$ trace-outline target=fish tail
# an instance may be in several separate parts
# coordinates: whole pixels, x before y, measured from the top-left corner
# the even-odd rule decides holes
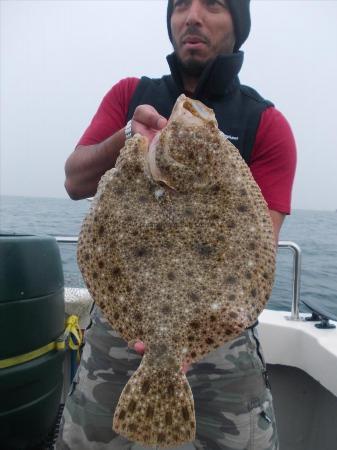
[[[185,374],[180,370],[176,370],[147,365],[144,357],[140,366],[130,379],[121,394],[113,419],[113,427],[114,431],[132,441],[146,446],[163,448],[174,447],[195,439],[195,416],[193,396]]]

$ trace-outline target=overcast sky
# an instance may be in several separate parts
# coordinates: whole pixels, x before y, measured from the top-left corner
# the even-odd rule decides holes
[[[1,0],[1,167],[1,194],[54,197],[67,197],[64,188],[64,163],[93,116],[102,98],[115,82],[125,77],[146,75],[156,77],[169,73],[165,57],[172,49],[166,33],[166,0],[55,1]],[[251,5],[252,19],[252,33],[244,46],[245,60],[240,76],[242,82],[255,88],[266,98],[272,100],[288,119],[294,132],[298,148],[298,167],[293,196],[293,208],[337,210],[337,116],[336,112],[337,46],[337,1],[313,0],[253,0]]]

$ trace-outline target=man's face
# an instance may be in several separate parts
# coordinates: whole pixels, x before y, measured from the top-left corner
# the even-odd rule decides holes
[[[218,54],[232,54],[235,43],[234,29],[232,19],[226,0],[173,0],[173,12],[171,18],[171,26],[173,45],[174,49],[186,72],[191,75],[198,76],[209,61],[213,60]]]

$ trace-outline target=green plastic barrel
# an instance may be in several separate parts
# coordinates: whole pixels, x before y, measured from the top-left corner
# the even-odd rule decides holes
[[[64,330],[64,281],[59,249],[55,238],[44,236],[18,235],[0,235],[0,361],[34,351],[56,340]],[[62,392],[64,351],[53,350],[32,360],[0,369],[0,449],[16,450],[29,448],[44,440],[53,428],[58,412]]]

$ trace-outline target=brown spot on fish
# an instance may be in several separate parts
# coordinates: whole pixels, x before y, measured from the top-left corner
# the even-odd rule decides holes
[[[140,247],[136,248],[134,253],[136,257],[144,257],[149,255],[149,251],[144,247]]]
[[[98,263],[98,267],[101,269],[104,268],[104,262],[103,261],[99,261]]]
[[[171,382],[167,387],[167,393],[169,397],[173,397],[175,392],[174,386]]]
[[[134,316],[134,317],[137,322],[141,322],[142,318],[142,314],[140,312],[136,312]]]
[[[156,225],[156,229],[158,232],[162,232],[164,231],[164,227],[163,224],[159,223],[157,224]]]
[[[142,195],[138,197],[139,202],[143,204],[147,202],[148,200],[148,198],[146,196]]]
[[[161,310],[163,314],[168,315],[172,312],[172,309],[170,305],[166,304],[167,305],[163,305],[162,310]]]
[[[146,418],[151,419],[153,417],[154,413],[154,408],[150,405],[149,404],[146,410]]]
[[[190,418],[190,415],[187,407],[186,406],[182,408],[181,413],[182,411],[182,416],[186,423],[187,422],[188,422]]]
[[[194,321],[190,322],[189,326],[193,329],[195,330],[200,328],[200,323],[197,321]]]
[[[118,417],[120,420],[124,420],[125,416],[126,416],[126,412],[125,410],[121,410],[118,415]]]
[[[168,426],[172,425],[173,421],[172,419],[172,415],[171,412],[166,412],[165,417],[165,424]]]
[[[117,266],[116,266],[114,267],[113,267],[112,271],[112,275],[116,277],[122,276],[121,275],[121,268]]]
[[[103,225],[102,225],[99,227],[98,234],[101,238],[102,237],[105,231],[105,229]]]
[[[196,244],[195,248],[198,254],[202,256],[207,257],[211,256],[215,251],[214,247],[213,247],[210,245],[202,243],[197,243],[199,244]]]
[[[198,294],[194,292],[190,292],[189,291],[188,296],[192,301],[196,302],[200,300],[200,298]]]
[[[239,205],[237,208],[238,212],[243,213],[249,212],[248,211],[249,209],[247,205],[243,204]]]
[[[138,428],[134,423],[130,423],[128,429],[129,427],[129,431],[134,432],[136,432]]]
[[[138,295],[142,295],[146,290],[146,287],[144,285],[140,285],[137,291]]]
[[[176,274],[175,276],[174,272],[170,271],[167,276],[170,281],[174,281],[176,278]]]
[[[255,250],[256,248],[256,243],[254,242],[250,242],[248,245],[248,249],[251,250]]]
[[[135,411],[137,404],[137,402],[132,399],[129,403],[127,409],[128,412],[133,413]]]
[[[220,190],[221,188],[219,184],[213,184],[215,185],[211,186],[211,191],[213,194],[217,194]]]
[[[141,389],[142,393],[145,395],[149,392],[151,384],[150,380],[148,379],[146,379],[143,383]]]
[[[237,279],[235,276],[227,276],[225,280],[226,284],[232,285],[237,283],[238,280]]]

